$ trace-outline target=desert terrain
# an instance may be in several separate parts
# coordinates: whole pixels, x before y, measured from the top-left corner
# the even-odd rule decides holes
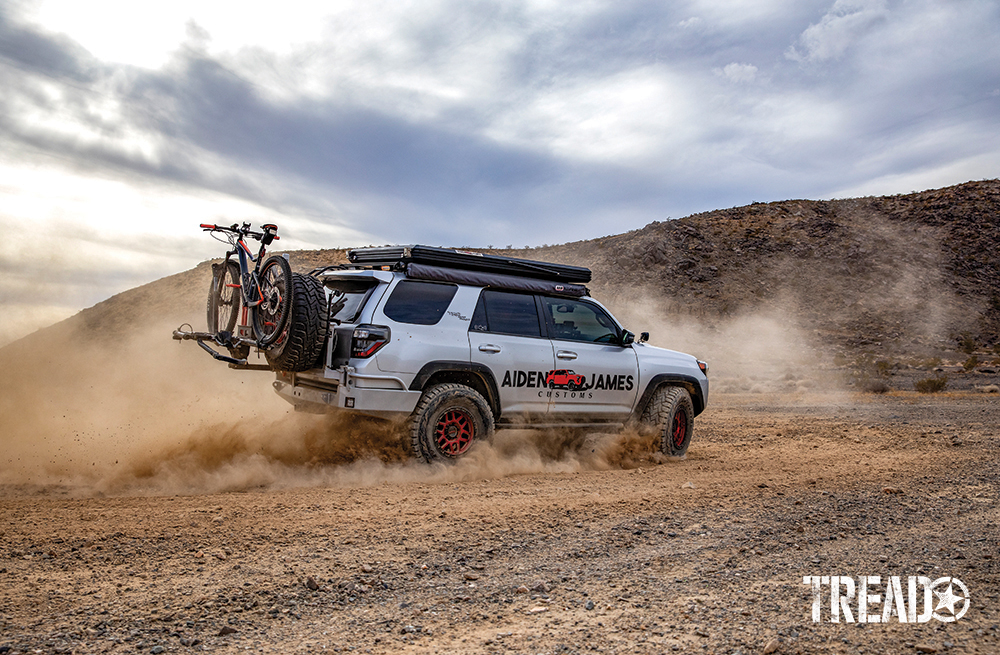
[[[427,466],[409,460],[393,425],[296,414],[270,391],[268,373],[230,371],[190,345],[169,341],[170,329],[185,321],[201,327],[209,264],[122,294],[0,350],[0,441],[0,653],[342,652],[375,653],[1000,653],[1000,392],[997,181],[988,181],[902,197],[761,204],[656,224],[625,235],[511,253],[592,266],[595,292],[632,331],[651,330],[653,343],[709,359],[712,390],[686,459],[664,460],[644,435],[502,431],[454,466]],[[890,606],[887,623],[832,622],[830,583],[822,587],[819,622],[813,622],[813,591],[805,576],[881,576],[868,614],[881,615],[890,576],[960,579],[958,621],[900,622],[899,604]],[[344,256],[342,250],[291,254],[300,271]],[[915,387],[925,380],[945,380],[938,393],[919,393]],[[945,618],[954,617],[935,594],[932,608]],[[845,604],[858,619],[857,596]]]

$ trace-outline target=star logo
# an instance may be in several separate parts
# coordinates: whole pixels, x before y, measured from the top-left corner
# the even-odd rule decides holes
[[[951,577],[943,577],[935,580],[931,583],[930,588],[938,599],[938,603],[933,612],[933,617],[943,622],[955,622],[964,616],[970,605],[970,594],[965,584],[957,578]],[[938,610],[946,610],[948,613],[939,613]],[[943,590],[938,589],[943,586]]]

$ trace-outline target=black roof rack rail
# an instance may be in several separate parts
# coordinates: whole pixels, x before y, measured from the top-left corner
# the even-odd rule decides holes
[[[318,277],[325,274],[329,271],[349,270],[355,267],[344,264],[331,264],[333,265],[320,266],[309,271],[308,276],[314,277]]]
[[[401,271],[406,264],[413,263],[518,276],[580,284],[591,281],[591,272],[588,268],[459,250],[419,245],[351,249],[347,254],[351,264],[374,267],[385,266]]]

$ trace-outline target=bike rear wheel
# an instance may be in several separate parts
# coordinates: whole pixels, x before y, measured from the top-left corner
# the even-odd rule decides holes
[[[240,275],[239,266],[231,260],[227,260],[221,264],[213,265],[213,277],[207,301],[207,314],[208,332],[215,334],[221,331],[232,333],[235,328],[241,308]]]
[[[259,278],[260,304],[250,309],[255,338],[261,346],[268,346],[281,335],[287,321],[291,308],[291,269],[287,260],[280,256],[272,256],[265,262],[260,271]]]

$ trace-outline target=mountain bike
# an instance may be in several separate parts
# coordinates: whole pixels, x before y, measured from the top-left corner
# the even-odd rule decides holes
[[[201,228],[210,233],[212,237],[231,246],[223,261],[212,265],[213,275],[207,301],[208,334],[179,329],[173,333],[176,340],[193,339],[214,358],[245,366],[251,347],[266,348],[275,342],[282,333],[291,311],[291,297],[292,273],[288,260],[280,256],[272,256],[265,259],[267,246],[278,239],[276,224],[263,224],[260,232],[252,231],[250,223],[228,225],[200,224]],[[221,355],[204,344],[207,339],[228,349],[231,357]],[[256,256],[247,244],[247,238],[259,241],[260,245]]]
[[[218,240],[227,242],[231,247],[222,263],[213,265],[213,278],[207,302],[208,330],[214,333],[233,333],[238,318],[242,327],[252,326],[252,333],[258,347],[266,347],[277,339],[288,318],[291,296],[290,292],[291,268],[285,257],[273,256],[265,260],[266,248],[277,239],[277,225],[263,224],[260,232],[251,231],[249,222],[242,225],[223,226],[202,224],[202,228]],[[260,241],[260,246],[256,257],[246,242],[247,237]],[[245,330],[239,337],[249,337]],[[236,254],[237,261],[231,259]]]

